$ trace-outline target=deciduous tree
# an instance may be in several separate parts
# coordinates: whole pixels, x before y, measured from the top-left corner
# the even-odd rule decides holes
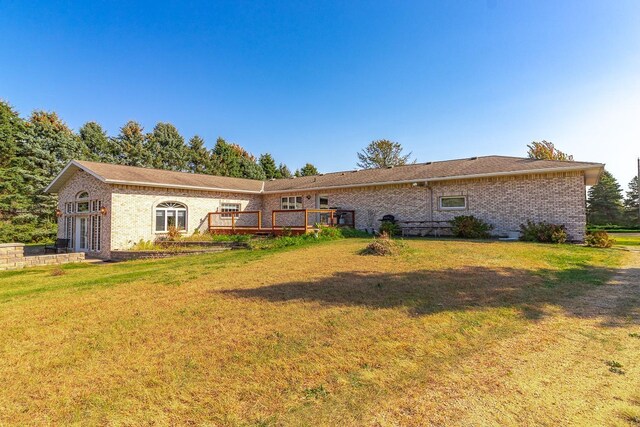
[[[573,161],[573,156],[565,153],[557,149],[552,142],[546,141],[544,140],[539,142],[533,141],[531,144],[527,145],[528,149],[527,154],[530,159],[548,160]]]
[[[357,154],[358,158],[357,166],[361,168],[366,169],[380,168],[403,165],[410,163],[411,151],[407,154],[403,154],[403,148],[400,143],[394,142],[385,139],[373,141],[366,147],[362,151]]]

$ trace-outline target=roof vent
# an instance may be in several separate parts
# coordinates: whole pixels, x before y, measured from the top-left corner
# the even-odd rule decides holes
[[[390,169],[394,168],[394,165],[388,165],[387,168]]]
[[[271,178],[270,181],[274,181],[277,179],[275,178]]]
[[[425,162],[425,165],[429,165],[433,163],[430,161],[429,162]]]
[[[476,156],[474,157],[469,158],[469,160],[476,160],[479,158]]]

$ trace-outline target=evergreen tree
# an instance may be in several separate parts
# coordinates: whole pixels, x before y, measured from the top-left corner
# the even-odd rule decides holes
[[[528,149],[528,157],[532,159],[545,160],[573,161],[573,156],[565,153],[555,148],[554,144],[550,142],[544,140],[540,142],[533,141],[531,144],[527,145]]]
[[[622,190],[619,184],[612,174],[605,170],[598,183],[590,188],[588,192],[587,205],[587,216],[589,224],[596,225],[619,224],[622,212]]]
[[[123,155],[119,151],[120,146],[113,139],[109,138],[101,126],[95,122],[87,122],[79,129],[79,136],[87,150],[86,157],[87,158],[93,161],[109,163],[117,163]]]
[[[238,145],[228,143],[222,138],[218,138],[216,145],[212,151],[212,166],[213,174],[223,176],[257,179],[265,179],[264,171],[256,161],[255,157]]]
[[[359,160],[357,163],[358,167],[365,169],[381,168],[395,166],[404,165],[410,162],[411,153],[405,154],[402,153],[403,149],[400,143],[390,141],[385,139],[373,141],[359,153],[357,155]]]
[[[15,215],[17,210],[26,206],[25,202],[27,195],[22,190],[22,178],[24,171],[18,169],[16,164],[20,141],[24,138],[25,128],[25,124],[16,111],[6,102],[0,101],[0,220],[9,219]]]
[[[290,170],[285,164],[281,163],[278,168],[278,174],[277,178],[283,178],[283,179],[292,177],[292,174]]]
[[[134,121],[129,121],[120,129],[120,133],[114,140],[117,147],[118,159],[117,163],[123,165],[144,167],[149,166],[149,155],[145,148],[145,142],[146,138],[143,127],[138,123]]]
[[[629,186],[629,191],[626,192],[626,196],[624,201],[625,217],[627,224],[632,225],[640,226],[639,199],[638,200],[639,192],[639,186],[638,175],[630,181]]]
[[[187,168],[190,172],[204,174],[208,174],[212,172],[211,157],[208,149],[206,148],[204,140],[196,135],[189,140],[188,153],[188,163]]]
[[[183,138],[175,127],[169,123],[158,123],[154,128],[151,134],[149,134],[146,143],[147,152],[151,154],[151,166],[155,168],[168,170],[183,171],[187,171],[188,155],[188,151]]]
[[[315,166],[310,163],[306,163],[301,169],[296,171],[296,176],[300,177],[317,175],[320,173],[319,172]]]
[[[266,153],[261,155],[259,159],[259,163],[261,167],[264,172],[266,179],[270,179],[279,178],[279,171],[273,158],[270,153]]]

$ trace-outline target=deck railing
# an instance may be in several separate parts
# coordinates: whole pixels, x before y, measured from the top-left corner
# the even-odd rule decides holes
[[[262,227],[262,212],[257,210],[253,211],[223,212],[208,212],[208,228],[210,232],[233,233],[240,233],[247,234],[267,232],[271,231],[274,234],[279,234],[285,229],[290,229],[298,234],[307,232],[315,228],[316,224],[327,226],[355,226],[355,211],[351,210],[327,209],[296,209],[290,210],[278,209],[271,212],[271,227]],[[253,220],[249,219],[253,215]]]
[[[234,232],[237,230],[262,230],[262,212],[258,210],[254,211],[221,212],[210,212],[208,215],[208,228],[211,232],[217,229]],[[243,217],[255,216],[256,222],[249,220],[243,221],[239,221],[243,215]],[[220,221],[224,220],[226,222],[218,225],[216,222],[216,217],[218,217]]]

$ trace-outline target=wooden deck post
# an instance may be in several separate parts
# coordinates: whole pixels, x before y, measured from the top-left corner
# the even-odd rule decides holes
[[[276,213],[275,211],[276,210],[272,211],[272,231],[275,231],[275,221]]]
[[[231,215],[231,220],[232,232],[235,232],[235,216],[236,216],[233,212]]]
[[[259,210],[258,213],[258,230],[261,230],[262,216],[261,210]]]
[[[211,232],[212,224],[212,217],[211,213],[208,213],[208,231]]]
[[[306,233],[308,226],[308,211],[306,208],[304,211],[304,227],[305,233]]]
[[[334,222],[334,210],[331,210],[330,213],[330,219],[329,224],[330,226],[334,226],[335,225]]]

